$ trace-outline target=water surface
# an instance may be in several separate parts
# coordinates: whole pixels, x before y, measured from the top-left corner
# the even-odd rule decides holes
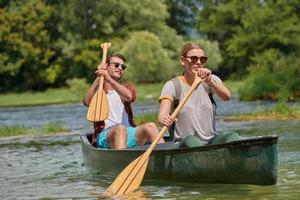
[[[87,170],[83,162],[79,134],[67,135],[40,137],[28,137],[13,139],[0,139],[0,200],[13,199],[41,199],[45,200],[54,199],[98,199],[98,194],[105,190],[112,181],[114,177],[104,177],[98,174],[94,174]],[[228,132],[234,131],[245,137],[249,137],[261,135],[278,135],[278,161],[279,165],[277,185],[267,186],[243,185],[235,184],[203,184],[174,182],[151,180],[144,181],[139,192],[135,194],[140,198],[151,199],[272,199],[299,199],[300,193],[300,122],[296,121],[280,121],[218,122],[217,127],[219,131]],[[19,123],[26,126],[40,126],[45,123],[58,121],[73,132],[83,132],[91,128],[91,124],[85,121],[85,108],[79,105],[54,105],[50,106],[21,108],[14,109],[10,108],[0,109],[0,124],[4,125]],[[231,103],[220,108],[220,117],[241,109],[243,113],[248,112],[257,105],[238,103],[235,108]],[[136,113],[152,112],[157,109],[156,105],[150,104],[148,105],[137,105],[134,109]]]

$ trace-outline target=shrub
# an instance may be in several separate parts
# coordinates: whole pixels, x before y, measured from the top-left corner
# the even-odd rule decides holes
[[[292,55],[286,57],[278,53],[273,55],[272,54],[273,59],[270,57],[266,57],[266,59],[259,58],[259,64],[253,65],[249,67],[249,74],[243,86],[239,91],[241,100],[254,100],[258,99],[267,100],[278,100],[283,102],[286,101],[298,99],[300,98],[300,82],[299,78],[300,72],[300,59]]]
[[[158,37],[154,34],[146,31],[132,33],[129,39],[125,42],[121,52],[127,59],[128,67],[123,79],[136,83],[143,83],[160,82],[169,78],[172,71],[172,61],[168,55],[167,51],[162,47],[161,42]]]

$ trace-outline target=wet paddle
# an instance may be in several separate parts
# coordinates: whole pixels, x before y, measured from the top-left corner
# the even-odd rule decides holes
[[[102,121],[108,118],[109,109],[107,96],[106,95],[103,89],[104,81],[104,77],[102,76],[104,75],[100,76],[99,86],[97,91],[94,95],[92,99],[88,108],[87,116],[87,120],[94,122]],[[111,45],[111,43],[105,43],[101,44],[103,51],[103,52],[101,64],[105,64],[106,63],[107,51],[108,49]]]
[[[167,129],[165,125],[161,130],[156,138],[152,143],[146,152],[145,152],[140,156],[128,165],[117,177],[113,182],[107,189],[105,192],[105,195],[116,196],[123,195],[128,193],[131,192],[139,187],[142,181],[148,164],[149,158],[150,155],[153,150]],[[184,98],[179,104],[170,117],[175,118],[185,103],[191,95],[194,90],[200,83],[204,81],[204,79],[199,78],[201,77],[196,76],[194,81],[191,87],[188,92]]]

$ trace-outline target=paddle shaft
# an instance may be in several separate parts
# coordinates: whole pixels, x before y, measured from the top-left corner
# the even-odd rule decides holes
[[[122,195],[132,191],[133,190],[138,188],[139,187],[142,180],[148,164],[149,157],[155,147],[159,141],[163,136],[163,135],[168,128],[167,126],[164,126],[158,134],[156,138],[149,147],[146,152],[145,152],[135,160],[126,167],[119,175],[106,191],[111,194],[114,195]],[[175,118],[192,93],[199,84],[205,80],[195,75],[195,79],[191,87],[184,98],[179,104],[170,117]]]
[[[102,102],[103,92],[104,80],[104,76],[102,75],[100,75],[99,81],[99,85],[97,93],[96,108],[98,104]],[[102,45],[104,46],[100,45],[102,46],[103,50],[101,65],[102,65],[106,63],[107,51],[109,47],[106,45]],[[97,116],[96,114],[97,110],[95,108],[94,121],[96,121],[96,116]],[[102,103],[100,106],[100,113],[102,110]]]
[[[110,44],[105,45],[107,44],[105,43],[100,46],[103,48],[103,52],[102,57],[101,65],[104,65],[106,62],[108,48],[110,47]],[[103,89],[104,80],[104,76],[102,75],[101,74],[100,78],[98,91],[101,89]]]

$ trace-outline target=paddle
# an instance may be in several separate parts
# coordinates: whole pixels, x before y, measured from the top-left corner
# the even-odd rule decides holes
[[[106,193],[112,196],[119,195],[123,195],[127,193],[131,192],[139,187],[141,183],[145,173],[148,163],[150,154],[152,152],[156,145],[163,136],[164,132],[168,129],[165,125],[161,130],[156,138],[152,143],[146,152],[145,152],[140,156],[132,162],[122,171],[108,188],[105,192]],[[191,87],[188,92],[184,98],[179,104],[170,117],[175,118],[185,103],[191,95],[194,90],[200,83],[204,81],[205,80],[195,75],[195,79]]]
[[[104,81],[104,77],[102,74],[100,77],[99,86],[97,91],[94,95],[92,99],[88,108],[87,116],[87,120],[94,122],[102,121],[108,118],[108,114],[109,112],[108,107],[109,109],[107,97],[103,89]],[[103,51],[103,52],[101,64],[105,64],[106,63],[107,51],[108,49],[111,45],[111,43],[105,43],[101,44]]]

